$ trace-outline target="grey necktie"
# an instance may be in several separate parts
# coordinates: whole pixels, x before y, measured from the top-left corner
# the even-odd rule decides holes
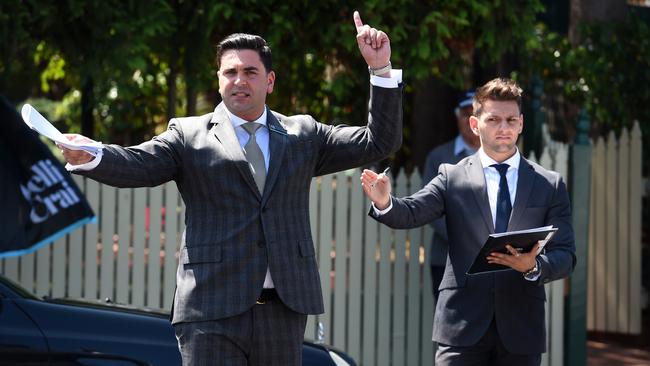
[[[261,194],[263,192],[266,178],[266,170],[264,156],[259,146],[256,141],[255,133],[262,125],[258,123],[248,122],[240,126],[251,136],[244,147],[244,153],[249,164],[257,186]]]

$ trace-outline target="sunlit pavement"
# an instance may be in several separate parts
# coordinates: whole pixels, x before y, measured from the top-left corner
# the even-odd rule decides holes
[[[639,365],[650,366],[650,313],[645,310],[643,317],[642,334],[638,335],[630,335],[595,332],[589,332],[587,345],[588,347],[588,366],[613,366],[624,365],[622,366]]]
[[[650,365],[650,350],[632,347],[618,344],[612,341],[598,341],[590,340],[588,343],[588,366],[604,366],[633,365]]]

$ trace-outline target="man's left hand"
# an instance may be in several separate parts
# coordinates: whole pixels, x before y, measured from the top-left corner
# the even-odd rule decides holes
[[[391,55],[390,42],[387,34],[380,30],[371,27],[367,24],[363,24],[358,11],[355,11],[353,16],[357,34],[357,43],[363,57],[370,68],[379,69],[388,65],[389,64]]]
[[[494,252],[490,253],[487,258],[488,263],[493,263],[507,266],[519,272],[524,273],[532,269],[536,264],[537,251],[539,247],[539,241],[533,247],[529,253],[521,253],[511,246],[506,244],[506,249],[508,250],[509,254]]]

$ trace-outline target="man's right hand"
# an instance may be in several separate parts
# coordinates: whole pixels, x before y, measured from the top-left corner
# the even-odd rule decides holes
[[[361,19],[358,11],[354,11],[353,18],[357,33],[356,37],[359,49],[364,59],[369,67],[374,69],[378,69],[388,65],[390,61],[391,53],[390,41],[386,33],[363,23]],[[390,72],[383,76],[390,77]]]
[[[389,177],[383,173],[378,174],[370,170],[364,169],[360,177],[363,190],[367,196],[374,204],[378,210],[382,210],[387,209],[390,203],[391,185]]]
[[[94,159],[93,155],[83,150],[76,150],[70,149],[64,146],[57,144],[64,158],[69,164],[74,165],[79,165],[87,163]],[[72,142],[87,143],[95,143],[95,141],[84,136],[79,134],[64,134],[65,137]]]

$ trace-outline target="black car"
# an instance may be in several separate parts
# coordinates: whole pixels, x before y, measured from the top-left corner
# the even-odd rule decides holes
[[[172,326],[169,321],[169,313],[150,309],[141,309],[117,304],[65,299],[38,298],[5,277],[0,276],[0,365],[87,365],[100,366],[181,365],[181,360]],[[318,366],[340,366],[355,365],[354,361],[344,353],[323,345],[303,342],[303,365]]]

